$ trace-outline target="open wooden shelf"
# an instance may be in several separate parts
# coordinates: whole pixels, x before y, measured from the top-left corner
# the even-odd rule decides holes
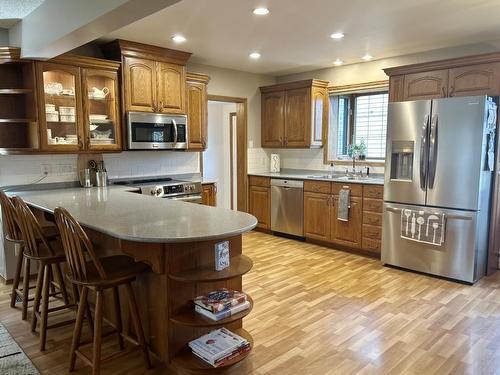
[[[223,373],[231,369],[247,357],[251,353],[253,346],[253,340],[251,334],[242,328],[231,331],[250,342],[251,349],[247,352],[234,359],[223,366],[215,368],[209,364],[204,362],[193,354],[191,350],[187,345],[182,351],[173,357],[172,362],[172,367],[190,372],[211,373]]]
[[[253,308],[253,301],[250,296],[247,295],[247,299],[250,303],[249,308],[245,310],[231,316],[227,318],[217,321],[212,320],[197,312],[193,309],[187,312],[182,313],[172,317],[170,320],[175,324],[196,327],[207,327],[214,326],[212,327],[222,326],[236,321],[243,318],[249,314]]]
[[[32,93],[35,91],[32,89],[26,88],[2,88],[4,89],[0,89],[0,95],[6,95],[23,94],[27,94]]]
[[[37,121],[33,118],[9,118],[11,119],[4,118],[0,118],[0,123],[25,123],[34,122]]]
[[[190,270],[177,274],[168,274],[171,279],[183,282],[210,282],[224,280],[244,275],[252,268],[253,264],[252,260],[243,254],[230,258],[230,266],[224,270],[216,271],[213,267]]]

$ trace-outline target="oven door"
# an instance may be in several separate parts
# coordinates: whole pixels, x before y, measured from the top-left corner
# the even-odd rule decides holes
[[[133,112],[128,112],[127,128],[128,145],[128,149],[136,150],[153,149],[187,149],[187,121],[186,116],[173,116],[161,114]]]
[[[173,200],[182,201],[191,203],[202,204],[202,196],[199,194],[191,194],[187,195],[183,195],[172,197],[167,196],[163,196],[163,198]]]

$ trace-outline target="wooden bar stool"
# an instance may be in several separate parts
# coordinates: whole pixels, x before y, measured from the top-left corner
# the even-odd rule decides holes
[[[12,286],[10,306],[14,308],[17,302],[22,302],[22,319],[27,320],[28,302],[33,300],[29,295],[29,290],[35,288],[29,286],[30,268],[30,260],[23,255],[23,248],[24,244],[18,223],[15,208],[11,198],[2,190],[0,190],[0,203],[2,207],[5,236],[6,241],[14,244],[14,248],[16,259],[16,268]],[[53,225],[42,228],[43,235],[50,240],[58,237],[59,233],[56,226]],[[23,262],[24,264],[23,286],[21,290],[19,286],[23,269]]]
[[[63,325],[73,323],[74,319],[61,322],[48,326],[48,314],[54,312],[70,308],[76,305],[69,302],[68,295],[60,267],[61,263],[66,261],[61,245],[57,246],[50,242],[44,234],[35,216],[23,200],[19,197],[12,198],[15,207],[19,225],[24,243],[24,256],[26,259],[38,262],[38,272],[34,300],[31,328],[32,332],[36,332],[37,320],[40,320],[40,350],[45,351],[47,329],[59,327]],[[63,304],[49,308],[49,297],[62,295]],[[41,312],[39,311],[41,303]]]
[[[147,368],[151,368],[151,363],[137,304],[132,287],[132,283],[139,274],[147,270],[148,266],[142,263],[138,262],[127,256],[110,256],[102,258],[98,258],[88,237],[77,221],[63,208],[56,208],[54,212],[57,225],[59,229],[70,272],[69,277],[72,283],[82,288],[79,304],[71,349],[69,371],[74,371],[77,356],[92,368],[92,375],[100,374],[103,307],[104,290],[111,289],[115,311],[116,329],[118,336],[118,345],[121,352],[124,348],[123,339],[126,339],[141,348]],[[83,319],[87,305],[88,290],[94,291],[96,295],[93,342],[93,351],[92,360],[85,356],[79,348]],[[137,336],[137,341],[124,334],[122,324],[118,287],[124,285],[129,303],[130,316]],[[115,357],[117,353],[101,360],[103,361]]]

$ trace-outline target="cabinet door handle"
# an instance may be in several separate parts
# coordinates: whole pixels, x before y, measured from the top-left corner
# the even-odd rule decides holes
[[[163,101],[160,100],[159,107],[157,110],[159,112],[161,112],[163,108]]]
[[[447,96],[446,91],[444,86],[442,86],[442,91],[443,97],[446,97]]]
[[[449,93],[449,96],[452,97],[454,96],[454,92],[455,90],[454,86],[452,86]]]
[[[78,142],[78,147],[79,149],[83,149],[83,143],[80,139]]]

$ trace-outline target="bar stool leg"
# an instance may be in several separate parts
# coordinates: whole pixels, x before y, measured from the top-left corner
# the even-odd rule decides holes
[[[127,291],[127,295],[129,302],[131,317],[136,333],[138,341],[141,347],[146,365],[149,370],[152,367],[147,346],[145,338],[144,333],[140,319],[139,313],[133,289],[130,283],[126,283],[125,286]]]
[[[124,348],[124,341],[122,336],[123,332],[123,327],[121,314],[121,310],[119,294],[118,287],[116,286],[112,288],[114,304],[117,330],[118,340],[119,349],[121,352]]]
[[[30,259],[27,258],[26,259],[22,253],[21,255],[23,259],[24,257],[23,289],[22,304],[22,320],[26,320],[27,318],[28,303],[29,295],[29,289],[30,267]]]
[[[24,259],[23,253],[22,252],[22,248],[20,244],[16,243],[15,246],[15,251],[17,258],[16,271],[14,277],[12,288],[11,301],[10,306],[15,308],[17,296],[17,291],[19,288],[20,280],[22,271],[22,267]],[[25,319],[24,317],[23,320]]]
[[[92,375],[100,375],[101,347],[102,332],[103,296],[103,291],[97,289],[96,295],[95,316],[94,327],[93,350],[92,371]]]
[[[42,298],[41,314],[40,323],[40,351],[45,351],[46,341],[47,324],[48,314],[48,310],[49,298],[50,286],[52,279],[52,274],[51,265],[45,265],[45,270],[43,283]]]
[[[39,266],[37,278],[35,292],[33,308],[32,312],[31,329],[32,332],[35,332],[37,324],[37,314],[39,310],[41,298],[45,268],[43,264],[39,262]],[[25,264],[26,269],[29,269],[30,262],[28,258]],[[26,301],[27,304],[27,298]]]
[[[66,305],[70,304],[69,303],[69,300],[67,292],[66,286],[63,279],[61,270],[60,265],[59,263],[58,263],[54,265],[54,278],[57,282],[59,284],[59,288],[62,294],[63,300]]]
[[[83,287],[81,292],[79,301],[77,314],[73,336],[71,347],[70,361],[69,370],[70,372],[74,371],[76,362],[76,351],[79,346],[82,328],[84,316],[85,312],[88,307],[87,300],[88,292],[88,288]]]

